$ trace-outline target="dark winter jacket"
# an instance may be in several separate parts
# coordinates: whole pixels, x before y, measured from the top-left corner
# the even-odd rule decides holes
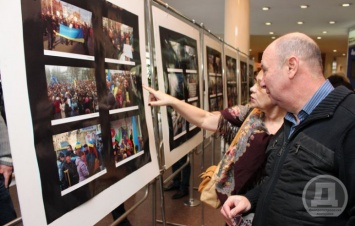
[[[339,87],[334,90],[323,100],[303,122],[298,125],[290,137],[288,135],[291,127],[290,122],[285,121],[283,128],[270,142],[266,152],[268,156],[266,170],[267,176],[264,180],[262,185],[248,192],[246,196],[252,204],[252,208],[257,207],[253,225],[287,226],[300,225],[355,225],[355,94],[344,87]],[[316,194],[305,199],[301,198],[309,181],[320,175],[329,175],[340,179],[347,189],[348,201],[344,211],[337,217],[313,217],[307,211],[303,202],[309,205],[312,199],[316,199]],[[338,202],[338,206],[342,204],[341,190],[337,187],[335,198]]]

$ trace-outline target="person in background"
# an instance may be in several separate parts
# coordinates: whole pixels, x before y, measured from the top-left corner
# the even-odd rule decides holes
[[[9,185],[11,181],[12,176],[13,168],[11,153],[10,147],[7,127],[4,120],[0,114],[0,225],[3,225],[13,220],[17,217],[13,204],[9,191]]]
[[[264,74],[261,84],[274,102],[288,112],[285,117],[284,125],[278,134],[270,143],[266,151],[270,153],[267,158],[265,178],[260,185],[249,191],[244,196],[238,195],[230,196],[220,210],[228,225],[233,225],[233,219],[249,211],[255,211],[253,226],[264,225],[268,226],[301,225],[355,225],[355,96],[354,92],[342,86],[334,88],[329,81],[324,78],[321,52],[315,41],[303,33],[289,33],[273,41],[263,52],[261,67]],[[338,210],[336,215],[327,215],[333,210],[325,209],[322,203],[325,199],[327,206],[331,206]],[[324,190],[321,186],[308,187],[311,182],[325,185]],[[331,189],[337,184],[347,189]],[[348,196],[347,200],[340,200],[335,197]],[[317,192],[322,197],[317,199]],[[309,213],[317,214],[319,210],[317,217]],[[342,209],[341,204],[345,204]]]
[[[329,81],[333,86],[335,88],[340,85],[342,85],[353,91],[354,91],[354,89],[350,82],[349,83],[349,79],[346,78],[345,75],[341,75],[336,73],[334,74],[333,74],[327,78]]]
[[[64,161],[63,167],[64,181],[65,182],[63,187],[65,188],[65,189],[78,183],[79,181],[79,177],[75,163],[72,161],[71,160],[71,155],[68,153],[67,152],[65,159],[65,163]]]
[[[177,191],[172,197],[172,199],[179,199],[189,194],[189,184],[191,172],[191,167],[189,162],[181,171],[181,172],[176,175],[173,179],[172,183],[166,187],[165,186],[164,191],[170,191],[177,190]],[[182,158],[172,165],[172,171],[173,173],[183,166],[187,160],[187,155],[186,155],[182,157]]]
[[[65,158],[65,154],[64,156],[63,152],[59,152],[57,160],[57,164],[59,177],[60,185],[61,190],[63,190],[64,186],[64,181],[63,166]]]
[[[116,220],[127,211],[125,211],[124,203],[123,203],[121,204],[112,211],[111,214],[113,218],[114,222]],[[131,226],[130,222],[129,222],[128,218],[124,218],[117,226]]]
[[[84,159],[85,161],[85,156],[84,152],[79,152],[79,153],[75,161],[76,167],[77,165],[77,170],[79,177],[79,182],[83,181],[84,180],[89,177],[89,171],[86,164],[85,165]]]

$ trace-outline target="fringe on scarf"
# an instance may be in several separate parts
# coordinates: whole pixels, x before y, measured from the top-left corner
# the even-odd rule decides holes
[[[222,137],[227,144],[230,144],[236,135],[240,127],[238,127],[234,126],[221,115],[219,119],[218,126],[218,130],[220,137]]]

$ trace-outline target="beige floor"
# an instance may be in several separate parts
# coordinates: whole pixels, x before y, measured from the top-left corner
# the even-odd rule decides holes
[[[194,176],[194,189],[192,197],[186,197],[176,200],[172,200],[171,197],[174,193],[174,191],[164,192],[165,214],[165,219],[166,225],[178,225],[197,226],[201,225],[208,226],[221,226],[225,225],[219,210],[200,204],[193,207],[185,204],[191,203],[196,204],[199,200],[199,194],[196,189],[200,181],[198,176],[201,172],[202,152],[199,154],[195,153],[193,166]],[[149,187],[149,192],[146,200],[127,216],[133,226],[162,225],[162,207],[159,178],[157,178],[155,186],[151,185]],[[125,203],[126,210],[130,208],[144,197],[146,189],[144,188],[128,199]],[[16,190],[16,186],[12,186],[10,190],[18,216],[21,216]],[[97,226],[111,225],[113,222],[110,212],[94,225]],[[209,166],[212,162],[211,157],[211,144],[205,148],[205,153],[204,158],[205,166]],[[218,160],[220,151],[219,142],[216,142],[215,155],[216,162]],[[169,168],[161,177],[164,179],[170,175],[171,171]],[[156,186],[155,192],[156,200],[153,204],[153,190]],[[156,207],[156,213],[152,211],[154,204]],[[23,225],[21,223],[16,225]]]

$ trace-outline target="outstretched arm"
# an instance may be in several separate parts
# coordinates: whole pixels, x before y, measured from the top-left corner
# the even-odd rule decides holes
[[[150,99],[149,106],[166,106],[168,105],[172,107],[183,117],[188,121],[193,124],[201,128],[212,131],[216,131],[217,129],[220,116],[220,112],[209,112],[189,104],[174,97],[164,93],[160,91],[155,90],[143,84],[143,88],[150,92]]]

